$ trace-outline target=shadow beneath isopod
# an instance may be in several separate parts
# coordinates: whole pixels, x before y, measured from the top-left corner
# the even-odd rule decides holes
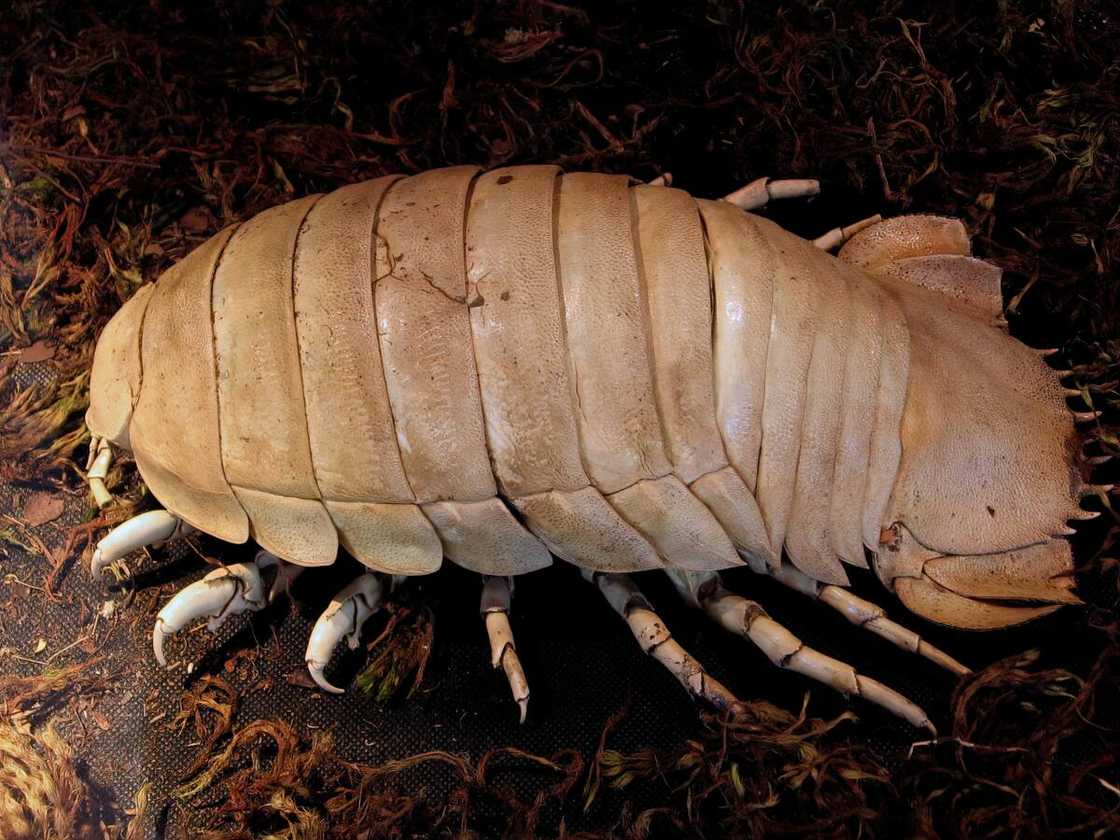
[[[203,676],[220,674],[226,671],[229,663],[242,651],[255,650],[258,657],[275,657],[278,653],[269,653],[269,647],[278,636],[274,631],[288,618],[291,607],[288,597],[282,593],[258,612],[229,616],[227,624],[234,624],[238,627],[231,635],[220,641],[211,641],[217,638],[206,633],[204,638],[211,643],[205,645],[205,652],[194,661],[194,667],[183,681],[184,690],[190,688]],[[224,632],[226,624],[219,631]]]

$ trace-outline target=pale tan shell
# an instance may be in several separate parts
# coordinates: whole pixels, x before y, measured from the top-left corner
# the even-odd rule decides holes
[[[333,563],[339,544],[372,569],[401,574],[430,573],[445,556],[481,573],[514,575],[543,567],[555,556],[588,568],[619,572],[664,567],[705,571],[739,564],[741,555],[776,567],[782,555],[817,581],[846,584],[844,564],[865,565],[864,546],[882,555],[878,570],[905,598],[941,609],[950,595],[989,597],[972,556],[1015,551],[1011,560],[1050,575],[1068,563],[1065,554],[1023,550],[1050,540],[1077,506],[1068,445],[1073,429],[1054,376],[1031,352],[999,330],[998,270],[972,257],[962,225],[936,217],[909,217],[873,225],[855,236],[836,258],[761,218],[666,187],[638,185],[621,176],[562,173],[539,165],[482,173],[470,166],[378,179],[276,207],[211,239],[125,306],[101,339],[92,382],[104,394],[88,417],[92,431],[133,448],[141,472],[162,504],[200,529],[235,542],[252,537],[283,559],[309,566]],[[884,555],[879,532],[901,521],[922,550],[905,562]],[[1007,571],[1019,593],[1045,591]],[[963,556],[955,564],[921,565],[947,554]]]

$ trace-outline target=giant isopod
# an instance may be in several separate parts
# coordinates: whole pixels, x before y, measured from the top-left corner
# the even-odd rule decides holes
[[[196,529],[233,544],[254,540],[262,549],[256,562],[222,567],[174,595],[155,619],[154,648],[162,663],[166,638],[199,617],[217,623],[268,602],[263,569],[286,581],[303,567],[332,565],[341,547],[369,570],[346,584],[316,625],[305,656],[313,677],[327,691],[330,652],[347,635],[352,642],[394,578],[434,573],[445,558],[478,573],[495,668],[503,666],[523,718],[530,692],[507,615],[515,578],[561,560],[575,565],[628,623],[640,644],[700,700],[733,711],[738,701],[673,639],[631,574],[662,571],[689,602],[761,649],[775,664],[887,708],[917,726],[932,728],[925,711],[889,687],[802,643],[755,603],[724,588],[719,571],[742,564],[796,589],[869,631],[960,674],[968,669],[848,590],[848,567],[869,567],[908,609],[926,619],[973,631],[1011,626],[1074,603],[1068,521],[1086,518],[1074,423],[1058,373],[1004,329],[998,267],[972,256],[964,225],[949,218],[914,214],[840,230],[811,243],[750,212],[772,198],[810,194],[816,182],[760,180],[718,202],[618,175],[562,172],[554,166],[517,166],[486,172],[466,166],[372,180],[277,206],[217,234],[129,299],[100,336],[90,379],[91,487],[101,503],[113,449],[128,450],[162,509],[141,514],[101,539],[92,559],[95,573],[132,550]]]

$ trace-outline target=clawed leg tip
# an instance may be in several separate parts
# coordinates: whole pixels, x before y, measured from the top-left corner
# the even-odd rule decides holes
[[[704,583],[715,583],[709,590],[701,592],[699,578],[690,579],[671,574],[671,579],[681,593],[700,606],[718,623],[731,632],[748,640],[763,651],[775,665],[831,687],[846,695],[856,695],[917,727],[936,732],[925,711],[893,689],[860,673],[851,665],[828,656],[805,644],[787,629],[769,617],[759,605],[724,589],[717,574],[710,577]],[[863,614],[868,617],[867,626],[877,621],[880,631],[891,630],[887,637],[907,638],[898,626],[886,620],[873,606],[847,596],[839,600],[833,595],[846,592],[838,587],[826,586],[816,592],[820,599],[837,608],[844,607],[856,615]],[[919,651],[946,667],[961,666],[941,651],[926,645],[913,633],[908,638],[918,645],[911,650]],[[734,704],[729,702],[722,705],[730,707]]]
[[[102,549],[98,546],[93,553],[90,564],[90,570],[93,577],[99,577],[106,566],[109,565],[107,561],[105,561]]]
[[[503,667],[512,696],[519,708],[519,724],[524,724],[527,718],[529,686],[515,647],[508,615],[512,592],[512,579],[500,576],[483,576],[483,588],[480,607],[491,649],[491,666],[495,669]]]
[[[153,652],[156,660],[160,667],[164,668],[168,667],[163,644],[165,635],[161,628],[157,625],[153,632]]]
[[[213,571],[176,593],[160,610],[153,629],[153,649],[157,660],[162,666],[166,664],[163,654],[164,641],[199,618],[209,618],[207,626],[214,633],[229,615],[260,609],[263,603],[262,586],[258,570],[252,565],[234,564]]]
[[[375,575],[367,573],[360,576],[338,593],[317,620],[309,638],[305,656],[305,661],[312,679],[324,691],[334,694],[344,694],[345,690],[331,684],[324,676],[324,671],[339,643],[345,638],[351,650],[357,648],[362,626],[368,618],[379,609],[382,595],[382,584]]]
[[[329,693],[338,695],[345,693],[345,689],[335,686],[326,679],[324,675],[324,666],[322,666],[308,662],[308,671],[313,680],[319,688]]]
[[[105,567],[139,549],[149,546],[160,546],[169,540],[183,536],[195,530],[192,526],[165,510],[152,510],[137,515],[115,527],[98,542],[91,560],[91,571],[97,576]]]

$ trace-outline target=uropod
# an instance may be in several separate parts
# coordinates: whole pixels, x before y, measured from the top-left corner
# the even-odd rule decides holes
[[[98,341],[91,375],[89,483],[99,505],[109,501],[103,480],[116,450],[128,450],[161,509],[141,514],[110,531],[92,554],[95,574],[131,551],[198,530],[225,541],[260,545],[256,561],[221,567],[178,592],[157,616],[152,642],[161,664],[168,637],[200,617],[214,628],[232,614],[259,609],[303,568],[332,565],[342,548],[370,570],[341,588],[312,631],[305,660],[318,685],[338,692],[324,675],[333,649],[346,636],[352,644],[393,580],[436,572],[445,558],[477,573],[494,666],[504,668],[523,720],[530,691],[507,616],[515,578],[561,560],[575,565],[629,625],[639,643],[699,699],[734,712],[737,699],[678,644],[639,589],[634,573],[666,573],[685,600],[762,650],[774,664],[884,707],[919,727],[933,728],[925,711],[889,687],[804,644],[754,602],[723,587],[719,571],[741,565],[795,589],[867,630],[961,675],[967,668],[847,589],[849,567],[869,568],[917,616],[958,628],[982,631],[1019,624],[1074,602],[1069,520],[1086,519],[1077,434],[1061,380],[1037,352],[1008,335],[1002,316],[999,268],[971,256],[969,237],[959,221],[924,214],[871,220],[807,241],[750,212],[772,199],[814,194],[817,182],[759,180],[718,201],[696,199],[668,182],[518,165],[487,172],[465,166],[380,178],[280,205],[218,233],[133,296],[110,321]]]

